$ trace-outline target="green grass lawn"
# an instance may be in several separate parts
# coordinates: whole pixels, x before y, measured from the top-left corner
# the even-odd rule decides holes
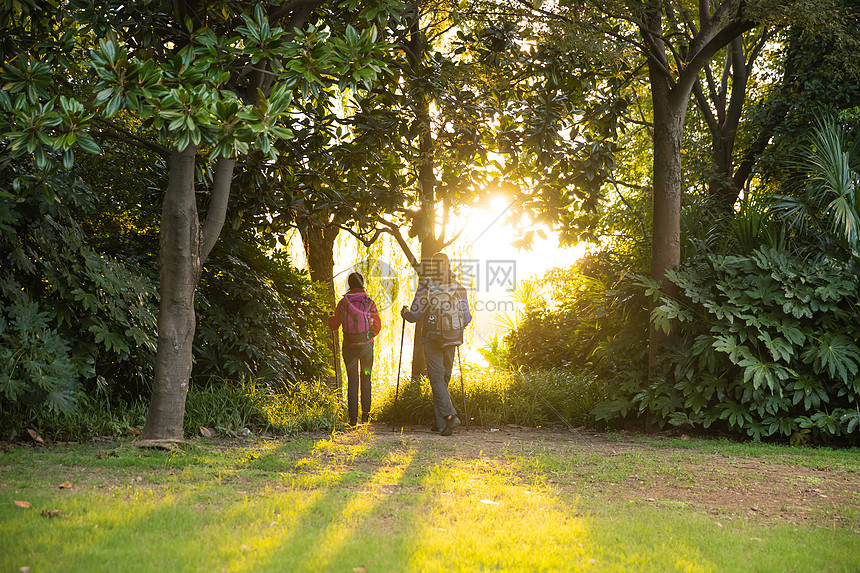
[[[393,434],[388,426],[374,425],[351,433],[266,441],[194,440],[173,453],[140,450],[123,441],[37,447],[5,445],[0,456],[0,571],[48,572],[225,571],[366,571],[370,572],[429,571],[692,571],[860,571],[860,454],[855,450],[802,449],[691,440],[626,439],[576,433],[474,429],[446,439],[422,430]],[[14,501],[27,501],[33,506],[22,509]]]

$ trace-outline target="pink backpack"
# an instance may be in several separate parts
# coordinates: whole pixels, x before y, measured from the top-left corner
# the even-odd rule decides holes
[[[344,295],[347,304],[341,321],[344,334],[344,343],[349,344],[364,344],[372,340],[374,335],[373,330],[373,318],[371,312],[374,303],[366,293],[348,293]]]

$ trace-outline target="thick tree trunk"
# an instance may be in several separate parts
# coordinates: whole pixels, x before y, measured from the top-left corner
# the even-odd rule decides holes
[[[418,183],[420,187],[420,212],[416,221],[421,248],[420,261],[421,274],[426,273],[431,256],[441,249],[441,240],[436,235],[435,221],[436,213],[436,198],[435,194],[436,180],[434,169],[434,162],[435,142],[432,135],[430,112],[430,100],[426,95],[422,95],[419,103],[417,116],[421,124],[421,133],[419,145]],[[422,325],[420,321],[415,326],[413,342],[413,353],[411,377],[413,381],[418,380],[426,370],[423,347],[421,343]]]
[[[300,231],[302,238],[311,278],[314,282],[321,282],[325,287],[329,308],[333,310],[337,303],[333,277],[334,263],[334,245],[340,230],[335,224],[320,228],[312,225],[308,225]],[[336,335],[329,337],[327,343],[332,353],[332,366],[334,374],[325,381],[330,388],[340,391],[342,383],[341,360],[341,352]]]
[[[648,58],[648,71],[654,112],[653,149],[653,224],[651,278],[663,282],[663,292],[671,296],[675,295],[676,288],[665,280],[667,272],[680,264],[680,214],[682,189],[681,148],[687,106],[701,70],[720,49],[753,27],[753,23],[743,18],[741,0],[727,0],[714,6],[700,1],[700,25],[694,39],[680,51],[667,49],[663,26],[663,3],[654,2],[644,5],[646,9],[640,30]],[[649,376],[657,375],[657,355],[668,336],[650,324],[649,329]],[[671,52],[676,59],[670,63],[666,52]]]
[[[670,87],[663,74],[652,66],[649,72],[651,80],[654,112],[653,151],[653,224],[651,278],[663,282],[663,291],[670,295],[674,294],[673,285],[665,281],[666,272],[680,264],[680,213],[682,188],[681,149],[684,123],[689,92],[681,93]],[[651,322],[649,329],[649,375],[655,375],[659,349],[667,339],[666,333],[657,330]]]
[[[193,363],[192,348],[196,325],[195,319],[194,294],[201,275],[202,265],[217,240],[224,222],[235,163],[234,159],[223,158],[218,160],[213,181],[208,215],[202,229],[199,223],[195,192],[196,146],[190,145],[183,151],[173,150],[169,166],[168,185],[163,204],[160,231],[159,269],[160,277],[160,298],[155,376],[151,404],[139,444],[144,445],[182,440],[185,405]]]
[[[160,232],[159,270],[160,274],[160,298],[156,364],[152,399],[141,440],[177,441],[182,439],[185,404],[192,367],[192,346],[195,330],[194,292],[201,273],[199,224],[195,196],[195,165],[196,147],[190,146],[183,151],[174,151],[170,161],[168,186],[163,205]]]
[[[441,240],[436,235],[435,223],[436,211],[436,179],[434,171],[435,142],[433,136],[430,109],[431,99],[420,85],[415,89],[417,94],[415,103],[416,121],[420,126],[418,165],[417,163],[420,207],[419,213],[413,223],[416,227],[421,246],[419,280],[425,274],[431,256],[437,252],[441,246]],[[413,2],[414,18],[411,24],[410,39],[410,62],[416,71],[420,70],[426,48],[426,38],[421,28],[419,2]],[[413,350],[411,377],[413,381],[419,380],[426,369],[423,346],[421,343],[422,325],[420,321],[414,325]]]

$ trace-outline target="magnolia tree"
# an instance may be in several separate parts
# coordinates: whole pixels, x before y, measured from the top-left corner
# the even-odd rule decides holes
[[[99,3],[72,1],[38,8],[24,1],[2,12],[3,90],[0,95],[3,118],[3,145],[6,155],[30,155],[34,164],[34,174],[16,179],[14,192],[26,192],[50,169],[73,169],[76,150],[98,155],[100,138],[118,138],[158,152],[167,161],[168,171],[161,218],[159,259],[160,299],[156,368],[151,405],[141,439],[144,444],[182,439],[185,402],[192,366],[192,343],[195,330],[194,293],[205,261],[216,242],[225,220],[232,181],[244,158],[252,154],[275,161],[278,141],[292,139],[291,122],[303,116],[302,110],[345,90],[367,90],[384,70],[381,62],[388,45],[376,38],[398,5],[393,1],[361,2],[357,0],[295,0],[284,2],[230,2],[155,1],[132,3],[111,0]]]

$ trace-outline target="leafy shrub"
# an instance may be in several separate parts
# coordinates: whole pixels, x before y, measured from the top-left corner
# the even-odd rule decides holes
[[[110,403],[148,401],[155,357],[157,302],[157,274],[154,254],[140,251],[141,245],[85,235],[79,220],[96,230],[98,218],[95,195],[79,181],[57,175],[50,185],[53,194],[63,195],[63,203],[32,193],[23,198],[0,197],[0,265],[5,271],[0,278],[0,431],[15,436],[48,415],[73,415],[85,398]],[[243,241],[228,233],[207,264],[199,290],[194,378],[199,383],[214,377],[223,384],[252,377],[282,393],[296,384],[316,380],[326,368],[322,303],[316,288],[306,276],[290,267],[288,259],[265,255],[253,241]],[[115,250],[111,257],[100,252],[94,245]]]
[[[643,334],[647,332],[647,301],[641,288],[636,285],[631,268],[638,271],[642,263],[616,252],[606,250],[585,256],[577,265],[564,269],[553,269],[545,275],[544,282],[549,288],[549,300],[547,304],[535,307],[505,339],[509,361],[514,367],[543,369],[588,367],[598,370],[641,371],[645,339]],[[619,355],[615,350],[620,347],[625,351]]]
[[[764,247],[747,256],[701,255],[666,276],[684,293],[678,301],[662,295],[652,317],[658,327],[668,330],[676,320],[680,328],[674,344],[665,350],[661,366],[665,378],[601,406],[600,415],[605,418],[634,409],[651,414],[658,423],[707,428],[716,424],[727,430],[759,439],[770,436],[792,437],[802,441],[811,436],[824,441],[844,437],[855,443],[860,435],[860,352],[857,342],[858,286],[852,265],[823,256],[816,260],[796,258],[780,250]]]
[[[0,265],[6,271],[0,279],[0,405],[3,411],[2,427],[21,426],[43,409],[56,415],[73,413],[82,393],[108,393],[135,381],[141,381],[149,377],[155,349],[155,286],[147,271],[132,261],[102,256],[90,247],[67,206],[31,196],[25,199],[0,198]]]
[[[248,378],[257,380],[257,384],[270,383],[279,392],[297,382],[319,380],[328,367],[325,355],[328,334],[324,323],[326,316],[319,290],[306,275],[292,268],[285,256],[265,255],[252,243],[225,241],[208,263],[198,289],[198,326],[195,337],[195,361],[193,376],[198,383],[212,379],[224,381]]]
[[[266,385],[260,385],[249,379],[228,383],[215,383],[192,387],[187,396],[184,425],[185,435],[189,437],[199,436],[201,426],[215,430],[224,435],[241,436],[255,434],[263,431],[286,434],[293,434],[303,431],[330,431],[336,426],[340,407],[333,393],[322,384],[296,384],[286,392],[274,392]],[[43,409],[34,412],[27,422],[26,429],[32,429],[44,438],[57,441],[86,440],[99,436],[128,438],[144,425],[149,405],[142,401],[110,401],[103,395],[94,398],[83,395],[78,402],[76,411],[68,415]],[[19,432],[0,436],[13,439]]]

